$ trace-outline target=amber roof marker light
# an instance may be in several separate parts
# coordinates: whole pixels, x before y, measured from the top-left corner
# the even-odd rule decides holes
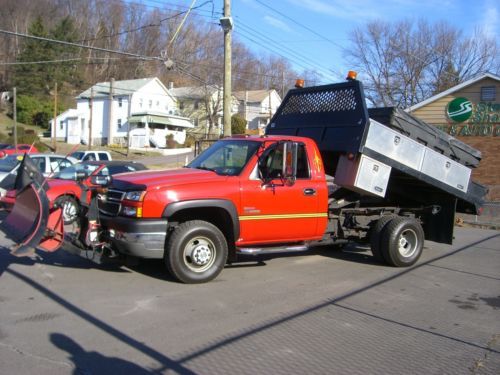
[[[349,80],[356,80],[357,76],[357,72],[353,71],[348,71],[346,79]]]
[[[305,83],[304,79],[297,79],[295,84],[295,88],[304,88]]]

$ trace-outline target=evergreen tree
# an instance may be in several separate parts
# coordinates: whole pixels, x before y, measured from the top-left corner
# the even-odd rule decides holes
[[[52,68],[46,64],[21,64],[16,66],[15,73],[15,85],[19,93],[32,96],[43,97],[47,95],[50,88],[49,86],[53,81],[51,72]],[[28,38],[24,40],[23,47],[18,58],[18,62],[30,63],[33,62],[50,60],[54,58],[53,50],[49,42]],[[41,37],[48,37],[49,34],[44,25],[42,18],[38,17],[31,25],[28,30],[28,34]]]
[[[70,62],[60,62],[53,66],[54,70],[54,78],[61,87],[66,82],[73,86],[81,86],[81,75],[79,65],[75,62],[68,61]],[[75,27],[73,19],[69,17],[65,17],[58,22],[50,34],[52,39],[70,42],[76,42],[78,39],[78,33]],[[52,44],[51,48],[57,59],[69,59],[74,58],[77,56],[79,48],[71,46],[59,44]]]

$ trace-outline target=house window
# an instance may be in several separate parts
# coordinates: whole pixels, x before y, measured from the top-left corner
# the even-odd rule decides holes
[[[182,110],[184,109],[184,102],[179,102],[179,109]]]
[[[152,108],[152,100],[149,100],[149,108]]]
[[[486,87],[481,87],[481,101],[495,101],[496,93],[496,87],[494,86],[484,86]]]
[[[143,106],[143,100],[144,99],[140,98],[139,103],[140,108],[144,107]]]
[[[194,104],[194,109],[199,109],[199,101],[195,101]]]
[[[60,121],[60,130],[63,130],[64,121]]]
[[[122,120],[120,119],[117,120],[117,125],[118,129],[121,129],[122,127]]]
[[[118,107],[120,107],[121,109],[122,105],[122,98],[118,98]]]
[[[159,107],[160,106],[160,102],[158,100],[156,103],[156,107]]]

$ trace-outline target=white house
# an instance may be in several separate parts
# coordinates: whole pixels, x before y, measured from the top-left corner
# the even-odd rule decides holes
[[[204,86],[184,87],[174,88],[173,83],[169,83],[169,92],[177,99],[179,108],[182,113],[187,116],[193,121],[196,128],[190,134],[201,136],[207,136],[210,130],[213,135],[220,135],[223,131],[222,118],[223,120],[223,89],[215,86]],[[231,115],[238,112],[238,100],[232,95]]]
[[[273,89],[269,90],[261,90],[239,91],[234,92],[235,97],[239,100],[239,108],[238,112],[247,120],[247,128],[250,130],[257,130],[261,132],[275,113],[282,100],[276,90]]]
[[[81,143],[86,144],[92,139],[92,145],[118,144],[124,145],[130,138],[130,146],[135,148],[150,147],[167,147],[167,136],[172,135],[174,140],[181,144],[185,141],[186,129],[194,127],[190,120],[179,115],[177,101],[157,77],[141,79],[106,82],[100,82],[83,92],[76,98],[78,108],[68,110],[57,117],[57,126],[54,126],[54,118],[50,121],[52,136],[71,144]]]

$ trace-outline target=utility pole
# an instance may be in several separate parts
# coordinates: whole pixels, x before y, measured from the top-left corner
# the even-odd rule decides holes
[[[92,133],[93,109],[93,97],[94,95],[93,88],[92,86],[91,91],[89,105],[90,112],[89,121],[89,132],[88,149],[91,150],[92,148]]]
[[[285,99],[284,98],[285,92],[284,93],[285,89],[285,83],[284,74],[284,70],[282,70],[281,75],[281,100]]]
[[[113,104],[114,84],[114,78],[111,78],[110,81],[109,102],[109,113],[108,134],[108,145],[113,143]]]
[[[132,94],[129,94],[128,101],[128,110],[127,133],[127,157],[129,156],[130,146],[130,130],[131,125],[130,120],[131,114],[132,96]]]
[[[52,139],[53,147],[53,151],[56,152],[57,150],[57,86],[57,82],[55,82],[54,97],[54,119],[53,123],[54,127],[53,132],[53,141]]]
[[[16,151],[17,149],[17,102],[16,104],[17,98],[17,90],[15,86],[13,89],[13,110],[14,130],[14,144]]]
[[[231,16],[231,0],[224,0],[224,16],[219,20],[224,32],[224,81],[223,88],[224,92],[223,101],[223,136],[231,136],[231,109],[232,105],[231,78],[231,33],[233,26],[233,22]]]

